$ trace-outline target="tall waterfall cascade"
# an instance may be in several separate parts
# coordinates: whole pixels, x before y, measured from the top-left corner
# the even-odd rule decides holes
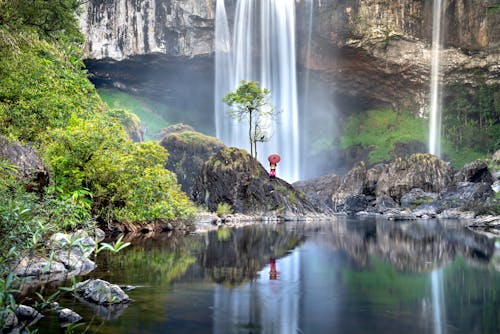
[[[276,119],[269,119],[261,124],[270,136],[270,141],[258,145],[258,158],[266,165],[268,154],[277,153],[282,157],[277,170],[279,177],[291,182],[299,179],[300,146],[297,89],[295,15],[295,0],[267,0],[263,1],[247,0],[236,0],[234,22],[231,30],[228,22],[224,0],[218,0],[216,5],[215,50],[215,64],[216,68],[215,81],[215,107],[216,135],[228,145],[249,150],[248,126],[244,121],[240,122],[233,120],[225,111],[229,107],[223,104],[222,99],[227,93],[236,89],[242,80],[259,82],[260,86],[269,89],[271,93],[271,101],[280,113]]]
[[[442,90],[440,69],[442,42],[442,25],[443,21],[442,8],[442,0],[434,0],[433,11],[432,47],[431,54],[431,82],[430,93],[431,97],[430,106],[429,142],[429,153],[433,154],[439,157],[441,156],[441,120],[442,98]]]

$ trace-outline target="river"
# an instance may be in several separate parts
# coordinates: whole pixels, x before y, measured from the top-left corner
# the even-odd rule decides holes
[[[84,317],[85,323],[74,332],[99,333],[412,333],[500,333],[500,251],[498,242],[468,230],[458,221],[427,221],[393,222],[382,219],[341,217],[332,221],[304,223],[262,224],[238,229],[223,229],[205,234],[179,236],[164,234],[151,239],[146,235],[132,240],[132,246],[115,255],[100,253],[96,260],[99,267],[88,277],[98,277],[120,285],[136,286],[127,292],[134,302],[110,309],[93,306],[68,296],[59,301],[62,306],[71,308]],[[56,315],[49,315],[38,324],[40,333],[62,333]]]

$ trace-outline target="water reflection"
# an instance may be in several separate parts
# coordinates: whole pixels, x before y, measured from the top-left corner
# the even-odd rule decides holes
[[[128,294],[135,300],[115,318],[99,315],[104,322],[98,326],[89,325],[91,332],[104,333],[321,333],[334,331],[341,333],[500,333],[500,275],[491,263],[495,252],[494,241],[465,229],[458,224],[445,224],[429,221],[396,223],[377,219],[346,220],[301,224],[260,225],[236,230],[226,230],[199,235],[133,239],[133,246],[114,256],[98,256],[98,270],[91,274],[118,284],[140,286]],[[93,318],[96,311],[77,303],[66,302],[88,320]]]

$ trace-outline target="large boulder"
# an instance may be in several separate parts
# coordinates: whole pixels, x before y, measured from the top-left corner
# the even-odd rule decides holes
[[[456,183],[463,182],[483,182],[491,184],[494,182],[493,177],[489,170],[487,162],[483,160],[477,160],[463,166],[461,170],[457,173],[456,173],[454,178]]]
[[[207,161],[209,157],[216,153],[226,146],[219,140],[195,131],[191,127],[183,125],[174,125],[163,130],[164,137],[159,144],[169,151],[169,157],[167,163],[166,168],[172,171],[177,175],[178,181],[181,185],[183,191],[193,198],[193,188],[205,162]]]
[[[348,198],[357,197],[364,194],[367,183],[367,170],[365,162],[360,162],[355,166],[345,175],[337,189],[336,193],[332,196],[332,200],[334,204],[334,210],[336,211],[343,210],[345,204]]]
[[[5,160],[18,168],[18,178],[28,182],[27,186],[27,190],[35,190],[39,191],[49,183],[49,174],[41,160],[33,148],[15,141],[8,140],[4,137],[0,136],[0,159]]]
[[[225,148],[214,155],[205,163],[194,189],[194,199],[198,204],[205,205],[210,211],[215,211],[218,204],[228,203],[235,213],[239,213],[271,216],[274,215],[287,217],[292,216],[304,215],[317,212],[313,205],[306,199],[304,194],[296,190],[288,183],[278,178],[270,180],[267,172],[261,164],[250,156],[246,151],[235,148]]]
[[[322,211],[328,211],[334,209],[334,204],[332,200],[332,196],[339,186],[340,184],[340,177],[334,174],[330,174],[325,176],[307,180],[300,181],[293,183],[294,188],[304,193],[309,201]]]
[[[415,154],[405,158],[398,158],[391,162],[385,171],[381,173],[376,188],[375,192],[377,196],[386,195],[390,196],[398,202],[404,194],[415,188],[419,188],[426,192],[439,193],[447,188],[452,182],[455,171],[451,164],[442,160],[431,154]]]

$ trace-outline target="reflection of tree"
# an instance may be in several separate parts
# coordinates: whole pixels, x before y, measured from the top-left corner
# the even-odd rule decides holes
[[[240,284],[248,280],[256,278],[257,272],[263,268],[269,261],[271,257],[277,258],[281,257],[291,250],[299,245],[303,240],[303,236],[299,236],[297,232],[286,228],[284,225],[276,225],[272,226],[255,226],[246,228],[236,229],[232,231],[231,235],[226,238],[219,238],[216,232],[209,233],[207,237],[206,248],[203,253],[200,260],[208,276],[215,282],[233,285]]]
[[[161,287],[169,285],[171,281],[183,275],[187,270],[196,260],[191,250],[201,245],[197,239],[189,238],[185,238],[181,236],[162,234],[159,238],[151,239],[146,238],[142,239],[132,239],[133,247],[127,248],[116,254],[100,253],[98,257],[98,267],[111,269],[106,274],[111,281],[129,285],[142,284],[145,282],[159,282]],[[102,278],[102,273],[97,271],[96,274]]]
[[[343,270],[342,276],[348,287],[352,291],[354,296],[365,298],[373,302],[380,304],[395,306],[401,303],[411,303],[422,299],[426,293],[427,275],[415,274],[398,273],[394,267],[390,264],[371,256],[369,260],[370,266],[361,271],[353,270]]]

